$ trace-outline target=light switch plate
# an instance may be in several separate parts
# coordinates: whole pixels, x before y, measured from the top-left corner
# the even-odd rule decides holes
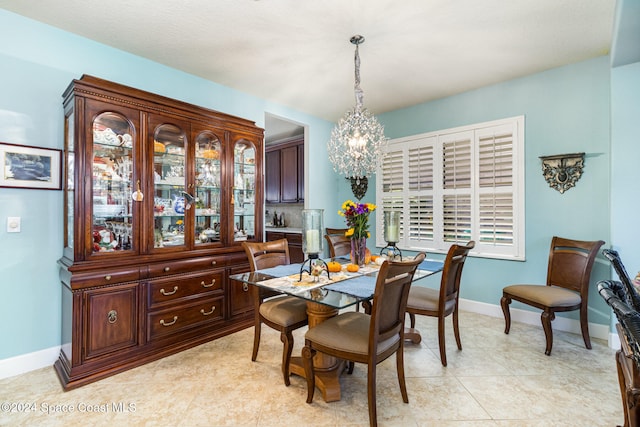
[[[21,218],[19,217],[8,217],[7,220],[7,233],[16,233],[21,231]]]

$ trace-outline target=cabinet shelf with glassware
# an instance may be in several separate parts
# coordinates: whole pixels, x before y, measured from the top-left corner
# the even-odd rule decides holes
[[[255,239],[256,233],[255,225],[256,209],[256,153],[255,149],[244,141],[240,141],[235,144],[234,149],[234,182],[232,202],[234,213],[234,241],[241,241],[249,239]]]
[[[89,76],[71,82],[63,96],[65,117],[64,256],[59,260],[63,302],[62,349],[55,366],[65,390],[80,386],[253,325],[253,313],[231,309],[239,294],[227,283],[229,273],[248,265],[240,241],[262,239],[263,221],[263,131],[250,121]],[[168,299],[158,306],[159,297]]]

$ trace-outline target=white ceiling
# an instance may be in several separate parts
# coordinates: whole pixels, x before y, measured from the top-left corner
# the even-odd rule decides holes
[[[241,0],[0,0],[0,7],[65,30],[239,90],[334,122],[354,104],[354,46],[348,42],[353,34],[362,34],[367,41],[360,47],[362,87],[365,107],[377,114],[448,96],[491,84],[607,54],[611,45],[616,0]]]

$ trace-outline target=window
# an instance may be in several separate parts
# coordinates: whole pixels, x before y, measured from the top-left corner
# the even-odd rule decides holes
[[[524,260],[524,116],[423,134],[392,140],[385,149],[385,156],[377,172],[376,189],[376,203],[378,207],[376,237],[378,246],[385,246],[383,235],[383,210],[397,210],[401,212],[400,248],[445,253],[452,243],[477,242],[472,255],[495,258]]]

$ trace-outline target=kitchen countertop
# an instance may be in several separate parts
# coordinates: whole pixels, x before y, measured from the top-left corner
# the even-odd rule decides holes
[[[301,228],[285,227],[277,227],[266,226],[264,231],[287,233],[303,234]]]

